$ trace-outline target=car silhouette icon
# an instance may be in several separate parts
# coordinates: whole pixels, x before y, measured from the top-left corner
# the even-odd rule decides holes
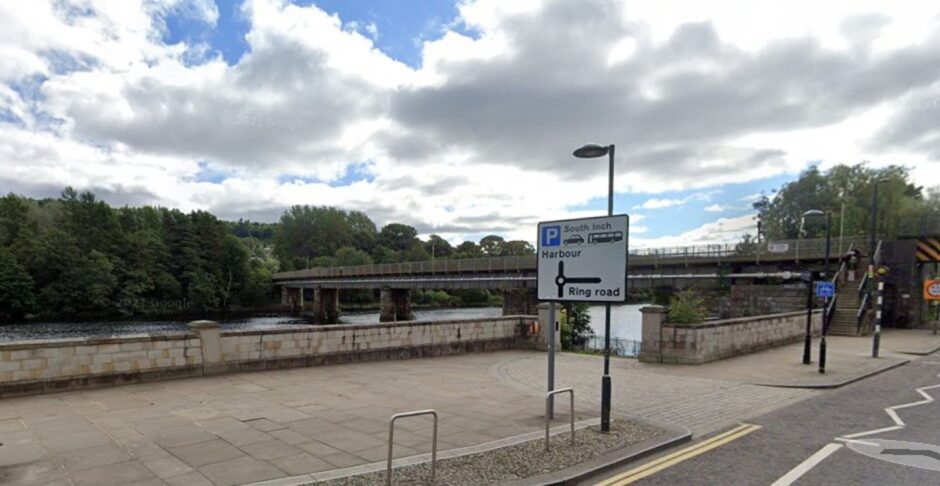
[[[562,242],[566,245],[576,245],[583,244],[585,240],[584,239],[581,235],[577,234],[576,234],[566,239]]]

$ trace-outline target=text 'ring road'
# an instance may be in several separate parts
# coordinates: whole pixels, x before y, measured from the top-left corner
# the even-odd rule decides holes
[[[569,278],[564,275],[564,261],[558,261],[558,274],[555,279],[555,282],[558,288],[558,298],[563,298],[564,285],[571,283],[577,284],[578,283],[587,283],[594,284],[601,283],[602,279],[598,277],[575,277]]]

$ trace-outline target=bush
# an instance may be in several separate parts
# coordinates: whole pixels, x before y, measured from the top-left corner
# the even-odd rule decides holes
[[[694,292],[690,290],[684,290],[673,295],[670,301],[668,316],[668,322],[678,324],[693,324],[702,322],[706,319],[706,314],[704,308],[704,301],[696,296]]]
[[[582,348],[594,334],[590,324],[589,304],[581,303],[576,303],[568,306],[562,311],[561,324],[561,333],[562,349],[567,350],[575,348]]]

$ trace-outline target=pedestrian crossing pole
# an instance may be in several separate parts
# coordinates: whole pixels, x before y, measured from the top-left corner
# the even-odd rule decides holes
[[[876,310],[874,331],[873,336],[873,341],[872,358],[879,358],[880,338],[880,334],[883,316],[884,298],[884,281],[879,280],[877,284]]]

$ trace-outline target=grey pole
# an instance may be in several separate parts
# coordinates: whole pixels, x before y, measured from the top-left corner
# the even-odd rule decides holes
[[[556,304],[552,300],[549,304],[548,327],[546,330],[548,342],[548,363],[547,388],[549,393],[553,392],[555,388],[554,384],[555,360],[555,338]],[[548,421],[554,419],[554,395],[549,395],[546,405],[546,413]]]
[[[876,179],[873,183],[873,192],[870,213],[869,249],[870,255],[870,259],[874,257],[876,233],[877,213],[878,187],[880,181]]]
[[[812,276],[812,272],[808,272],[809,278],[806,279],[808,288],[807,295],[807,306],[806,327],[804,339],[803,359],[802,363],[806,365],[811,364],[811,344],[812,322],[812,318],[814,294],[814,280]]]
[[[822,319],[823,318],[819,356],[819,373],[825,373],[827,345],[826,338],[829,321],[829,309],[832,298],[828,297],[825,300]],[[831,236],[831,212],[826,212],[826,244],[824,270],[824,281],[829,281]]]
[[[601,418],[601,430],[607,433],[610,429],[611,389],[611,381],[609,373],[610,361],[611,303],[606,303],[605,308],[605,339],[604,362],[604,373],[602,379]],[[614,154],[615,146],[611,144],[608,151],[609,159],[608,198],[608,216],[613,216],[614,196]]]

